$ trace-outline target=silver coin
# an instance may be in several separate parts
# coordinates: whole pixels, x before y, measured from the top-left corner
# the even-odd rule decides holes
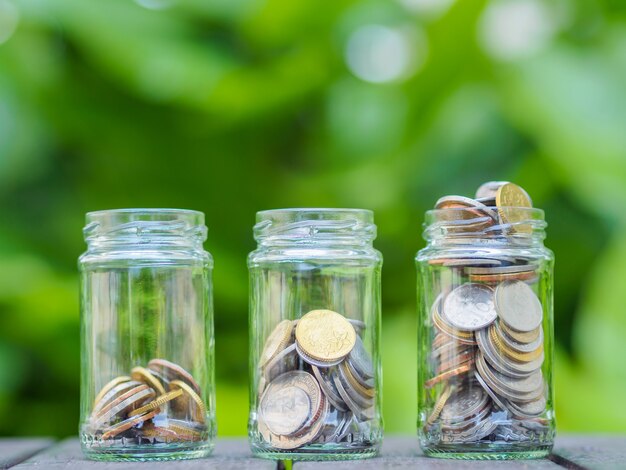
[[[476,201],[481,203],[489,207],[495,207],[496,205],[496,198],[494,197],[479,197],[481,198],[476,198]]]
[[[525,283],[521,281],[505,281],[498,285],[494,296],[496,309],[499,317],[506,325],[516,331],[525,332],[529,332],[536,329],[541,325],[543,316],[543,309],[541,303],[536,295],[530,287]]]
[[[297,356],[295,343],[292,343],[273,357],[262,369],[263,374],[268,382],[270,382],[283,373],[294,370],[297,365]]]
[[[291,436],[310,426],[318,413],[324,401],[319,384],[311,374],[303,371],[293,371],[283,374],[270,383],[261,398],[259,406],[259,416],[265,425],[272,434],[280,436]]]
[[[348,393],[352,400],[362,409],[369,408],[374,405],[374,401],[373,397],[364,396],[354,387],[350,383],[349,379],[346,377],[344,369],[342,367],[338,367],[334,372],[334,375],[339,378],[344,390]]]
[[[522,402],[532,401],[538,399],[543,392],[543,381],[540,387],[529,392],[517,390],[511,386],[511,380],[518,380],[522,381],[525,379],[512,379],[494,370],[483,360],[480,365],[477,359],[476,366],[479,371],[481,376],[492,389],[499,395],[509,401]],[[535,383],[536,379],[534,378],[527,383]],[[519,387],[528,386],[525,383]]]
[[[362,321],[354,319],[348,319],[348,320],[352,325],[355,329],[358,335],[366,329],[366,324]]]
[[[322,390],[332,407],[343,412],[348,411],[347,405],[345,403],[341,398],[333,382],[330,369],[321,369],[316,366],[311,366],[314,374]]]
[[[145,386],[145,388],[137,391],[136,393],[132,393],[134,389],[128,392],[133,394],[107,409],[103,409],[101,414],[93,419],[92,426],[96,428],[106,425],[119,418],[123,418],[130,410],[135,409],[141,406],[146,402],[155,398],[156,393],[152,388]],[[140,386],[135,388],[138,389],[143,386]]]
[[[509,359],[499,352],[498,348],[493,344],[486,328],[476,332],[476,338],[480,349],[483,353],[486,360],[495,370],[513,378],[522,378],[527,376],[541,367],[544,357],[543,353],[535,360],[527,362],[520,362]]]
[[[453,394],[446,402],[440,414],[441,421],[449,423],[453,423],[463,421],[477,413],[484,408],[488,401],[488,396],[482,388],[478,387],[467,387],[461,389]]]
[[[374,417],[374,407],[362,408],[352,399],[351,395],[347,392],[342,383],[337,373],[333,373],[333,380],[338,391],[343,400],[346,404],[350,410],[358,420],[363,421],[375,418]]]
[[[443,315],[452,326],[465,331],[475,331],[484,328],[492,323],[496,319],[497,315],[494,304],[494,295],[493,290],[489,287],[481,284],[471,283],[466,283],[453,290],[446,298],[443,305]]]
[[[483,204],[473,199],[462,196],[454,195],[449,196],[445,196],[438,199],[435,205],[435,210],[448,210],[453,211],[456,209],[461,217],[473,217],[469,214],[485,215],[497,222],[498,219],[497,212]]]
[[[430,264],[443,266],[446,267],[475,267],[482,266],[497,267],[501,265],[502,261],[494,259],[484,258],[478,258],[465,257],[461,258],[447,258],[438,260],[434,260],[430,261]]]
[[[355,373],[355,377],[358,379],[360,378],[366,381],[374,378],[374,369],[372,360],[360,337],[357,335],[355,345],[347,358],[347,362]]]
[[[538,270],[538,265],[525,264],[527,265],[495,266],[497,267],[480,267],[482,266],[474,267],[470,266],[464,269],[467,274],[489,275],[492,274],[511,274],[529,272]]]
[[[500,187],[508,183],[507,181],[488,181],[490,182],[483,183],[477,190],[475,194],[475,198],[495,198],[497,192]]]
[[[542,395],[539,399],[532,401],[524,403],[519,403],[513,402],[509,403],[512,412],[514,416],[522,418],[527,418],[536,417],[542,414],[546,411],[546,401],[545,396]]]
[[[478,353],[475,364],[476,370],[475,368],[474,377],[487,393],[496,405],[502,410],[508,413],[508,409],[505,403],[486,381],[483,377],[484,363],[484,359],[481,353]]]

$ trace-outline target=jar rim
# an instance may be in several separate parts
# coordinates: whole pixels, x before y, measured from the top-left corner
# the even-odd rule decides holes
[[[122,208],[118,209],[91,211],[85,215],[86,224],[83,230],[85,239],[87,240],[111,238],[123,238],[127,240],[139,237],[186,237],[206,239],[206,230],[204,212],[188,209],[162,208]]]
[[[272,238],[281,239],[301,240],[306,239],[361,238],[368,240],[374,240],[376,233],[376,227],[374,223],[374,212],[368,209],[348,208],[284,208],[259,211],[256,215],[256,223],[254,227],[254,235],[257,240]]]
[[[508,240],[515,239],[519,241],[528,240],[543,240],[547,224],[545,220],[545,212],[541,209],[532,207],[506,206],[494,207],[490,206],[476,207],[458,207],[438,209],[433,209],[426,211],[423,224],[423,236],[427,241],[441,240],[475,239],[498,240],[503,239]]]

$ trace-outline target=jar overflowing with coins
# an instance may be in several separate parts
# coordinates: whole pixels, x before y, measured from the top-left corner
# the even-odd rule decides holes
[[[506,182],[487,182],[478,189],[474,198],[459,196],[443,196],[426,215],[424,236],[429,244],[417,254],[419,307],[418,358],[418,432],[421,445],[427,455],[449,458],[472,459],[499,459],[536,458],[548,455],[553,445],[555,429],[552,377],[553,339],[552,291],[554,256],[543,244],[546,224],[543,211],[533,208],[529,195],[519,186]]]
[[[322,460],[367,458],[377,454],[382,440],[381,395],[381,371],[379,349],[381,254],[371,246],[376,232],[372,211],[352,209],[284,209],[258,212],[254,233],[259,247],[249,255],[250,287],[250,379],[251,383],[249,437],[252,450],[258,456],[276,459]]]
[[[80,436],[83,450],[87,457],[98,460],[172,460],[206,456],[211,452],[215,433],[213,360],[213,320],[211,280],[212,257],[201,247],[207,235],[203,214],[196,211],[168,209],[124,209],[88,213],[84,234],[89,248],[78,261],[81,274],[81,328],[82,352]]]

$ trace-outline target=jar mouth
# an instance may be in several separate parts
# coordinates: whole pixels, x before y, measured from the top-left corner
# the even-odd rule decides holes
[[[341,208],[285,208],[260,211],[256,214],[256,224],[253,230],[256,241],[270,238],[285,239],[309,239],[354,238],[369,241],[374,240],[376,233],[373,211],[365,209]]]
[[[101,239],[117,239],[129,241],[133,239],[147,239],[151,237],[183,237],[206,239],[207,228],[204,224],[204,214],[199,211],[184,209],[160,208],[126,208],[94,211],[86,213],[86,224],[83,230],[85,240],[90,241]]]
[[[479,239],[534,240],[543,240],[547,226],[544,211],[538,208],[503,206],[497,207],[473,207],[434,209],[426,212],[423,227],[425,240],[452,240],[462,238]]]

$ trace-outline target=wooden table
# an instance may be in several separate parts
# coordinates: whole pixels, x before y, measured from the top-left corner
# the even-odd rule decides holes
[[[459,461],[428,458],[421,455],[416,437],[398,436],[389,436],[385,439],[381,456],[373,459],[357,461],[315,462],[294,462],[293,470],[331,469],[335,470],[350,469],[368,470],[373,469],[481,469],[485,468],[530,469],[626,469],[626,436],[608,435],[563,435],[558,437],[553,454],[549,459],[518,461]],[[245,439],[218,439],[213,456],[204,459],[170,462],[157,462],[145,463],[127,462],[113,463],[88,461],[83,458],[77,438],[71,438],[58,442],[43,438],[10,438],[0,440],[0,469],[62,469],[66,470],[81,469],[123,470],[132,469],[184,469],[189,470],[212,469],[230,470],[241,469],[280,470],[286,467],[283,462],[274,462],[252,457]]]

